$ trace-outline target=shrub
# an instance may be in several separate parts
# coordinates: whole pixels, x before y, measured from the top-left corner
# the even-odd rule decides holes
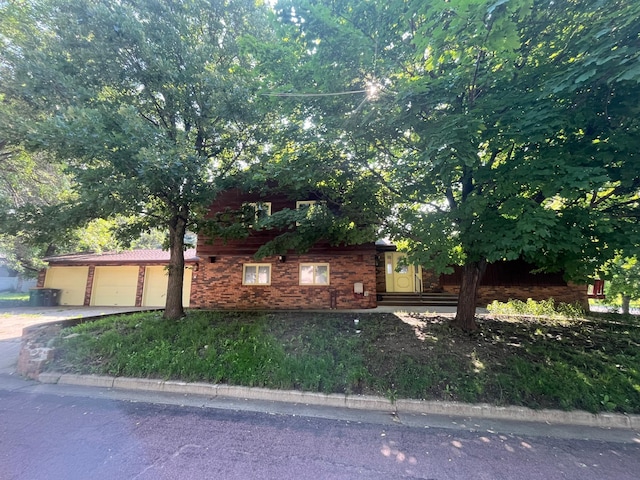
[[[546,317],[556,319],[574,319],[583,317],[585,313],[583,308],[579,304],[555,303],[554,299],[550,298],[546,300],[536,301],[530,298],[525,302],[518,300],[511,299],[507,302],[502,302],[494,301],[487,306],[487,310],[494,315],[523,315],[535,317]]]

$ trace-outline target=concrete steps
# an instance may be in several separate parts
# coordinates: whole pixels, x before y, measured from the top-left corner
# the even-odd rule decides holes
[[[377,304],[379,306],[457,306],[458,296],[454,294],[440,293],[379,293]]]

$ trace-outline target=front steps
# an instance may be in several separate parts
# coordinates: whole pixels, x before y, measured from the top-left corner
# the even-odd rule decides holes
[[[378,297],[377,306],[447,306],[456,307],[458,302],[458,296],[455,294],[439,293],[378,293]]]

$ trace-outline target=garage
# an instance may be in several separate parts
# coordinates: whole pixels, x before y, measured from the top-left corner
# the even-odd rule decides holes
[[[84,305],[86,287],[89,268],[88,266],[53,266],[46,270],[46,274],[44,284],[44,288],[53,288],[61,290],[59,302],[60,305]]]
[[[167,278],[166,268],[169,262],[169,251],[157,249],[143,249],[118,252],[92,253],[79,253],[54,256],[45,258],[50,267],[40,273],[37,286],[62,290],[60,303],[66,305],[164,307],[166,303]],[[198,270],[198,258],[194,248],[184,251],[185,258],[183,305],[189,307],[193,272]]]
[[[90,305],[97,306],[131,306],[136,304],[136,297],[139,267],[137,266],[96,266],[94,276],[92,292]]]
[[[166,294],[168,278],[167,269],[163,266],[147,266],[145,270],[144,287],[142,301],[142,306],[164,307],[166,303]],[[184,273],[183,298],[183,306],[189,307],[192,273],[192,268],[185,268]]]

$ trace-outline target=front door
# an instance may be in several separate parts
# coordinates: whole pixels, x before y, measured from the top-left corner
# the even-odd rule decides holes
[[[406,254],[397,252],[387,252],[385,255],[385,266],[386,292],[396,292],[411,293],[419,291],[421,280],[417,277],[416,273],[421,274],[421,267],[416,267],[405,263]]]

